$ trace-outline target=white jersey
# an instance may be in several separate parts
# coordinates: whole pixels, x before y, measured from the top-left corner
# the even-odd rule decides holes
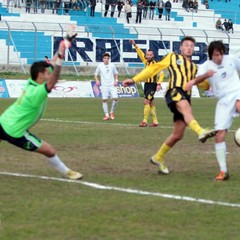
[[[97,67],[95,74],[96,76],[100,75],[101,79],[101,83],[102,87],[109,87],[114,86],[114,80],[115,82],[114,75],[117,74],[118,74],[118,72],[114,64],[113,63],[109,63],[108,65],[103,64],[105,63],[100,63]]]
[[[214,94],[217,98],[221,98],[228,95],[231,95],[231,93],[239,92],[240,90],[240,82],[238,74],[238,72],[236,72],[240,70],[240,59],[234,56],[226,55],[224,55],[222,62],[222,64],[220,65],[215,64],[212,60],[208,60],[201,65],[199,67],[197,74],[197,76],[204,74],[209,70],[212,70],[216,72],[213,76],[208,79],[209,82],[212,88],[212,90]]]

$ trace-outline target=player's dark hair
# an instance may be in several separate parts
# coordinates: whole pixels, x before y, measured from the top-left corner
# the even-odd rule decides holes
[[[209,59],[212,60],[212,58],[214,50],[218,51],[223,55],[225,53],[226,49],[222,41],[212,41],[209,46],[208,49],[208,51]]]
[[[36,80],[38,76],[39,73],[44,73],[46,69],[46,68],[51,67],[52,67],[52,65],[44,61],[40,61],[38,62],[34,62],[31,67],[30,70],[31,79],[34,80]]]
[[[110,54],[108,53],[104,53],[103,55],[103,59],[105,57],[109,57],[110,59]]]
[[[182,45],[184,41],[190,41],[194,43],[195,45],[196,42],[194,38],[190,36],[186,36],[182,38],[181,41],[181,45]]]

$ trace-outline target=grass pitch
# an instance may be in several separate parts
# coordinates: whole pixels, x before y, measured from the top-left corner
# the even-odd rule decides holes
[[[228,152],[228,165],[231,177],[229,181],[220,183],[212,181],[219,171],[214,152],[214,143],[212,139],[203,144],[198,142],[196,134],[187,129],[183,140],[176,145],[166,156],[166,163],[171,173],[167,176],[157,174],[157,168],[149,163],[149,159],[157,150],[171,131],[172,121],[172,115],[167,108],[163,99],[156,99],[157,111],[160,127],[156,128],[139,128],[138,124],[142,120],[143,104],[143,99],[120,99],[116,114],[116,120],[103,122],[101,99],[50,99],[45,116],[32,130],[33,133],[55,146],[61,159],[70,167],[84,174],[83,181],[127,189],[130,188],[149,192],[162,193],[223,202],[240,204],[240,168],[239,149],[233,141],[233,134],[239,125],[239,119],[235,119],[233,126],[226,139]],[[239,224],[240,208],[173,199],[150,195],[142,195],[110,190],[97,189],[80,184],[10,176],[0,175],[0,239],[9,240],[17,240],[28,239],[41,240],[46,239],[55,240],[113,240],[117,239],[121,240],[196,239],[239,239],[240,231]],[[4,142],[0,142],[0,172],[13,172],[52,177],[62,177],[50,167],[43,156],[18,149]],[[193,110],[196,118],[203,127],[213,127],[216,99],[203,99],[193,99]],[[1,112],[14,100],[1,100]]]

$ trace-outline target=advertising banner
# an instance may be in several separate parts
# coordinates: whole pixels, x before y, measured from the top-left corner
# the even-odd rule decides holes
[[[57,98],[88,98],[101,97],[101,87],[96,86],[96,81],[70,81],[60,80],[54,87],[48,97]],[[3,97],[18,98],[21,94],[28,80],[0,80],[0,97],[3,98]],[[137,88],[135,84],[128,87],[123,87],[120,81],[117,88],[119,98],[132,98],[139,97],[139,93]]]
[[[118,82],[117,90],[118,92],[118,97],[121,98],[135,98],[139,97],[139,93],[136,85],[134,84],[130,86],[126,87],[124,87],[122,86],[122,82]],[[101,90],[101,86],[97,86],[96,83],[96,81],[93,81],[91,82],[93,91],[95,97],[99,97],[100,98],[102,97]]]
[[[6,84],[4,79],[0,79],[0,98],[9,98],[9,96]]]

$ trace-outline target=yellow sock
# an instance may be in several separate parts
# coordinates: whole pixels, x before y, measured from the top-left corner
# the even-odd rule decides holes
[[[146,122],[147,124],[148,120],[148,119],[150,112],[151,109],[149,104],[145,104],[147,105],[144,105],[144,117],[143,122]]]
[[[199,137],[204,131],[204,130],[198,123],[195,119],[193,120],[189,123],[189,127],[195,132],[198,134]]]
[[[157,107],[153,106],[151,108],[151,114],[153,122],[154,123],[158,124],[158,122],[156,112],[156,108]]]
[[[163,158],[166,154],[171,148],[171,147],[164,143],[163,143],[158,151],[154,156],[154,157],[156,161],[163,162]]]

